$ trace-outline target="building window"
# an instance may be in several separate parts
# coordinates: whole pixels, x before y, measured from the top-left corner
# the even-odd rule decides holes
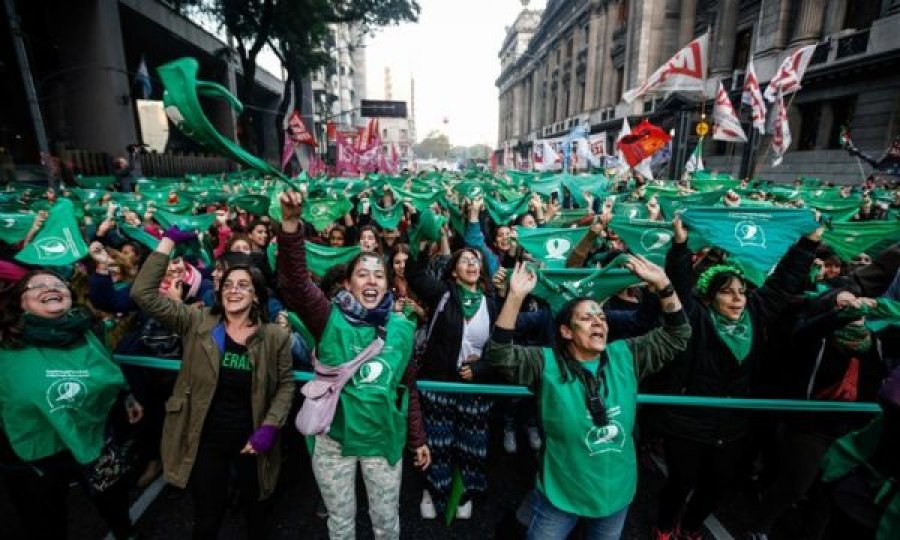
[[[847,2],[844,20],[843,29],[862,29],[870,27],[879,14],[882,4],[881,0],[857,0]]]
[[[840,149],[840,139],[841,131],[844,126],[851,126],[857,99],[855,95],[835,100],[831,103],[832,109],[832,124],[829,133],[828,139],[823,146],[829,149]]]
[[[744,69],[748,62],[751,49],[751,45],[753,30],[753,26],[739,31],[736,36],[734,52],[732,62],[732,69]]]
[[[582,26],[582,42],[586,48],[589,41],[589,37],[590,25],[586,24]]]
[[[815,149],[816,145],[822,111],[822,106],[821,102],[817,102],[798,105],[801,123],[799,136],[796,149],[802,151]]]
[[[386,140],[387,138],[388,140],[388,128],[387,130],[386,128],[382,130],[382,138]]]
[[[407,140],[408,136],[408,130],[406,129],[401,129],[400,132],[400,140],[403,141]]]
[[[569,39],[566,46],[566,59],[570,61],[573,55],[574,43],[574,39]]]
[[[622,99],[624,80],[624,67],[616,70],[615,83],[615,91],[614,95],[617,102]]]

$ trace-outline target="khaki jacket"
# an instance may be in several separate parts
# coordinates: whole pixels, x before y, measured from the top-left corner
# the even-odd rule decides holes
[[[222,320],[221,316],[212,314],[208,308],[201,309],[173,301],[160,294],[158,289],[168,264],[167,255],[155,252],[148,257],[131,290],[131,298],[148,315],[154,317],[182,337],[183,349],[182,362],[172,395],[165,404],[165,418],[161,446],[161,453],[165,479],[171,484],[183,488],[187,486],[198,449],[203,425],[217,385],[221,356],[211,332]],[[252,374],[252,412],[254,429],[264,424],[280,427],[285,423],[292,403],[294,389],[289,332],[273,324],[263,324],[246,342],[249,358],[255,368]],[[258,470],[261,500],[271,495],[277,482],[281,460],[280,440],[276,439],[274,446],[268,453],[258,455]]]

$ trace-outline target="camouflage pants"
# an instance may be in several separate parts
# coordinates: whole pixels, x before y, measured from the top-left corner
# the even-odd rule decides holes
[[[391,466],[384,457],[346,457],[341,455],[341,445],[327,435],[320,435],[316,437],[312,461],[312,468],[328,512],[328,527],[330,540],[355,539],[356,497],[355,483],[357,462],[360,464],[368,498],[369,511],[375,540],[400,540],[399,501],[402,467],[402,460]]]

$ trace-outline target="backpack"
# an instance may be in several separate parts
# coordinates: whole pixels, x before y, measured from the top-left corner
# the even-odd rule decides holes
[[[306,397],[295,419],[295,426],[299,432],[305,435],[316,435],[328,433],[334,417],[342,388],[363,363],[378,355],[384,347],[384,329],[379,327],[377,337],[368,346],[349,362],[336,366],[327,366],[320,363],[313,354],[314,378],[302,387],[301,393]]]

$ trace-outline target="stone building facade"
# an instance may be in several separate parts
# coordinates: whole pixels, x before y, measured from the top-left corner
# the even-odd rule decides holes
[[[744,68],[751,56],[763,87],[787,55],[802,45],[818,44],[800,90],[792,96],[789,116],[794,141],[780,168],[769,167],[768,137],[754,137],[746,144],[727,144],[706,140],[704,146],[707,166],[741,175],[756,175],[786,181],[804,173],[838,181],[854,181],[869,173],[837,146],[841,125],[850,126],[855,144],[865,151],[878,155],[900,131],[900,0],[549,0],[543,13],[528,9],[526,0],[521,14],[509,28],[500,52],[501,72],[496,82],[499,92],[499,148],[508,144],[524,157],[535,140],[563,135],[580,121],[589,123],[591,133],[606,132],[610,147],[626,116],[633,123],[645,117],[677,133],[670,174],[674,176],[697,140],[692,128],[702,113],[711,114],[713,95],[705,103],[698,95],[647,95],[630,105],[621,101],[622,91],[635,87],[691,39],[710,31],[709,74],[711,88],[721,79],[738,109]],[[740,110],[748,135],[750,110]]]

